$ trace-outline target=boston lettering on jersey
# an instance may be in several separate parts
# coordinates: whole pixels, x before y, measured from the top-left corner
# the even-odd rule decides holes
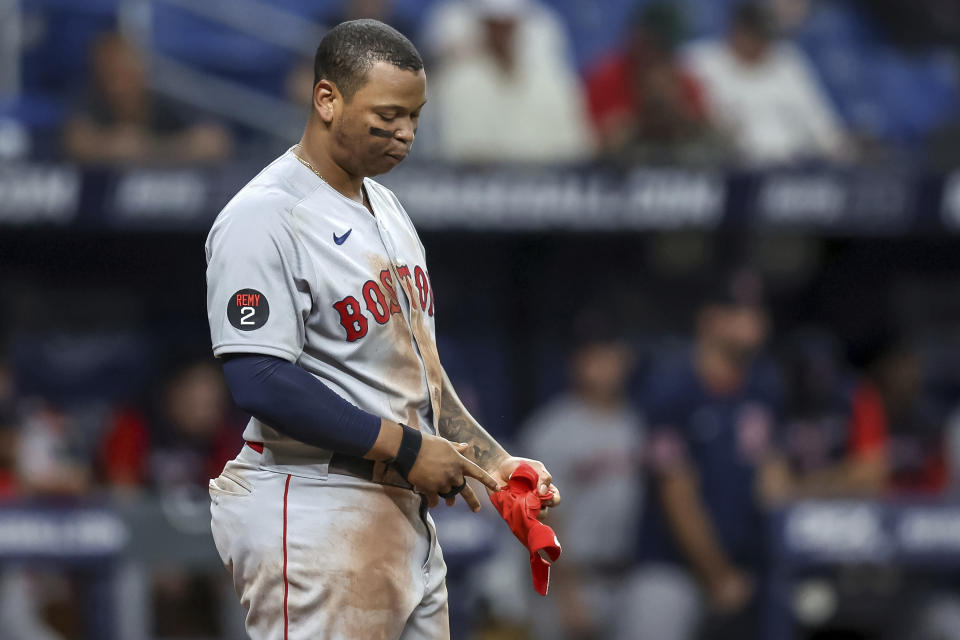
[[[392,315],[401,313],[392,271],[385,269],[379,273],[379,282],[370,279],[361,287],[361,295],[366,310],[378,324],[383,325],[390,321]],[[357,297],[350,295],[332,305],[340,317],[340,321],[346,332],[347,341],[353,342],[366,336],[369,328],[369,322]],[[412,274],[408,266],[397,267],[397,275],[406,281],[412,280],[417,290],[417,299],[410,302],[419,305],[421,310],[430,316],[434,315],[434,299],[428,276],[425,270],[417,264]]]

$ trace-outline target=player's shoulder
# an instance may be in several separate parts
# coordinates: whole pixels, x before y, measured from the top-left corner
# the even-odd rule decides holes
[[[278,231],[292,228],[292,212],[295,206],[316,189],[316,182],[305,180],[295,157],[288,151],[269,164],[234,195],[217,216],[210,230],[210,238],[226,231],[272,235]]]

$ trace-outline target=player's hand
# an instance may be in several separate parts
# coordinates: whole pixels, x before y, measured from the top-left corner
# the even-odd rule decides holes
[[[497,480],[477,465],[462,455],[468,445],[462,444],[457,445],[443,438],[423,433],[421,448],[416,461],[408,476],[408,480],[420,491],[426,494],[431,508],[439,503],[439,494],[447,493],[465,483],[465,478],[470,477],[477,479],[491,491],[496,491],[502,486]],[[480,503],[475,494],[469,486],[464,486],[460,494],[474,512],[480,509]],[[453,505],[456,497],[446,499],[448,504]]]
[[[541,520],[546,517],[549,508],[556,506],[562,501],[559,491],[552,481],[552,476],[543,463],[539,461],[520,457],[506,457],[498,468],[492,475],[501,485],[505,484],[515,469],[522,463],[527,462],[538,474],[538,492],[541,496],[552,492],[552,497],[543,505],[537,517]]]

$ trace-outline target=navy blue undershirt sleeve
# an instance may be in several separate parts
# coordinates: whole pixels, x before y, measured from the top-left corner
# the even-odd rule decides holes
[[[258,354],[236,354],[224,359],[223,368],[226,382],[237,405],[243,410],[285,435],[307,444],[351,455],[362,456],[371,449],[379,433],[381,419],[361,409],[342,398],[322,382],[300,367],[280,358]]]

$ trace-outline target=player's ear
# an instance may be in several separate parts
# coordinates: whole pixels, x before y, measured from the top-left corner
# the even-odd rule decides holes
[[[328,80],[322,79],[314,85],[313,103],[314,109],[322,121],[326,123],[332,122],[334,118],[334,105],[336,101],[341,99],[340,94],[335,85]]]

